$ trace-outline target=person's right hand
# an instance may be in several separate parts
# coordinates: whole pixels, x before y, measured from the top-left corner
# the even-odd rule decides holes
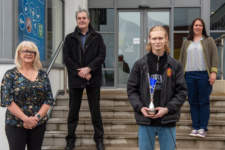
[[[90,73],[86,75],[85,78],[85,79],[90,80],[91,78],[91,74]]]
[[[141,110],[140,110],[145,117],[150,117],[150,115],[148,115],[148,111],[150,111],[150,109],[146,107],[142,107]]]

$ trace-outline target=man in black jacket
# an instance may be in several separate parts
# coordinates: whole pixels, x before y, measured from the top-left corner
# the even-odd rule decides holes
[[[87,95],[88,97],[88,101],[95,133],[93,138],[96,143],[97,150],[104,150],[103,139],[104,134],[102,120],[100,110],[100,91],[102,70],[101,66],[105,60],[106,52],[106,48],[103,40],[101,35],[94,31],[94,29],[89,25],[90,19],[88,11],[84,9],[81,9],[76,12],[76,16],[77,26],[75,29],[75,31],[67,35],[65,41],[64,45],[63,50],[64,61],[68,71],[69,95],[69,108],[68,122],[68,134],[66,137],[67,145],[65,150],[72,150],[75,146],[75,142],[76,138],[75,131],[78,123],[79,117],[79,112],[84,88],[86,88]]]
[[[149,35],[149,42],[146,48],[149,52],[149,53],[139,60],[135,62],[130,75],[127,85],[128,98],[135,112],[135,116],[137,124],[139,124],[139,129],[138,133],[139,141],[139,146],[140,150],[154,150],[155,144],[155,136],[158,135],[161,150],[174,150],[176,146],[176,132],[175,123],[179,121],[180,113],[180,109],[186,99],[187,91],[182,67],[180,63],[168,55],[170,50],[168,40],[168,35],[165,29],[161,26],[155,26],[150,30]],[[149,115],[150,93],[149,88],[149,84],[148,73],[150,77],[157,80],[155,88],[154,96],[153,101],[155,107],[156,115]]]

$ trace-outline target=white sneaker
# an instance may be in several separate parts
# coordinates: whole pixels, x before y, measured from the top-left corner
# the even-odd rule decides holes
[[[207,133],[204,129],[199,129],[197,135],[195,136],[200,137],[205,137]]]
[[[189,135],[192,136],[196,136],[198,132],[198,130],[193,129]]]

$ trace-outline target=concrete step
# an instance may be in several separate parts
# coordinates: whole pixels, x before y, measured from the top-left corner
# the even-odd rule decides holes
[[[123,106],[121,107],[127,106],[131,106],[129,100],[128,102],[127,96],[101,96],[100,102],[100,106],[107,106],[105,107],[109,106],[114,107],[114,106],[118,107]],[[60,95],[57,97],[56,104],[58,106],[69,106],[69,95]],[[88,96],[84,95],[82,101],[81,107],[86,106],[88,106],[88,102],[87,97]]]
[[[127,98],[127,94],[125,89],[108,90],[104,89],[105,90],[101,90],[101,112],[103,120],[104,129],[105,133],[104,138],[104,142],[107,150],[138,150],[138,126],[134,118],[134,113],[132,108]],[[207,150],[211,149],[216,150],[220,150],[224,149],[225,145],[225,94],[215,93],[211,93],[210,99],[211,115],[208,128],[209,130],[206,138],[189,137],[189,133],[192,129],[191,125],[192,125],[190,114],[190,110],[189,105],[187,100],[183,106],[180,121],[176,125],[177,133],[176,142],[177,146],[177,150]],[[68,113],[69,95],[64,95],[58,97],[56,102],[57,106],[53,108],[52,115],[47,124],[47,130],[45,134],[42,150],[63,150],[66,144],[65,137],[67,133],[67,119]],[[77,133],[76,150],[92,150],[96,149],[95,144],[93,140],[93,128],[90,115],[86,93],[84,92],[81,109],[79,114],[80,118],[76,133]],[[159,144],[157,139],[156,142],[156,150],[159,150]]]
[[[127,147],[105,147],[105,150],[139,150],[139,148]],[[65,148],[66,147],[58,146],[42,146],[42,150],[64,150]],[[95,150],[97,149],[93,146],[91,147],[77,147],[73,149],[75,150]],[[184,148],[178,148],[175,150],[208,150],[210,149],[206,149],[204,148],[205,149],[193,148],[188,148],[190,149]],[[212,149],[215,150],[224,150],[224,148],[220,148],[222,149]],[[155,148],[155,150],[160,150],[160,148]]]
[[[225,121],[215,120],[210,119],[209,121],[208,128],[208,132],[206,133],[211,134],[225,135]],[[189,135],[189,134],[193,128],[192,127],[192,121],[190,120],[180,120],[180,121],[176,123],[176,132],[179,133],[183,133],[187,135]]]
[[[105,150],[139,150],[139,148],[127,147],[126,148],[122,147],[105,147]],[[66,147],[58,146],[42,146],[42,150],[64,150],[65,148]],[[93,146],[91,147],[77,147],[73,149],[75,150],[95,150],[97,149]],[[157,149],[155,150],[159,150],[161,149]]]
[[[127,96],[127,89],[125,88],[119,88],[115,89],[101,89],[101,96],[103,97],[107,96],[114,97],[123,96]],[[221,93],[215,92],[213,91],[210,96],[213,98],[217,97],[219,97],[217,96],[222,97],[220,96],[225,97],[225,93]],[[86,96],[86,92],[84,89],[83,95]],[[68,96],[68,92],[66,95]]]
[[[126,118],[124,119],[130,118],[134,118],[134,114],[132,108],[130,107],[101,107],[101,112],[102,118],[108,119],[117,118]],[[69,107],[67,106],[54,106],[51,115],[52,118],[66,118],[68,117]],[[83,107],[82,109],[81,107],[79,114],[80,118],[90,118],[90,111],[88,107]]]
[[[103,123],[104,131],[107,132],[138,132],[138,127],[139,127],[136,123],[135,119],[103,119]],[[46,130],[49,131],[67,131],[67,118],[50,118],[47,124]],[[210,134],[225,134],[225,121],[210,120],[208,126],[209,131],[207,132]],[[177,133],[185,133],[188,135],[192,129],[192,121],[190,120],[180,120],[177,124],[176,122],[176,127]],[[80,119],[77,127],[77,131],[84,132],[94,132],[92,123],[90,119]]]
[[[126,146],[133,147],[137,147],[137,133],[127,133],[109,132],[105,132],[104,139],[104,143],[106,146],[115,147],[119,146],[128,147]],[[65,131],[46,131],[45,134],[44,139],[43,146],[64,146],[66,145],[66,141],[65,139],[67,132]],[[82,147],[91,146],[95,146],[95,144],[93,140],[93,132],[76,132],[77,137],[76,144],[75,142],[76,147]]]
[[[128,100],[126,93],[124,92],[118,93],[120,92],[114,92],[110,93],[109,94],[111,95],[106,95],[106,93],[103,93],[101,96],[100,105],[101,107],[106,106],[110,106],[115,107],[113,106],[120,107],[131,106],[129,101]],[[225,94],[219,93],[212,93],[210,97],[210,107],[213,108],[225,108]],[[59,106],[68,106],[69,104],[69,95],[65,94],[67,95],[59,95],[57,98],[56,105]],[[88,106],[87,97],[84,93],[82,103],[82,107],[84,106]],[[188,101],[186,101],[183,106],[184,107],[189,107]],[[114,94],[116,95],[113,95]]]
[[[225,113],[225,109],[223,108],[210,108],[210,119],[213,120],[219,120],[223,121],[221,120],[225,121],[225,115],[224,117]],[[182,107],[181,109],[180,120],[191,120],[190,108],[186,108]]]
[[[133,107],[101,107],[101,114],[103,119],[134,119],[134,112],[132,108]],[[68,117],[69,107],[67,106],[55,106],[52,111],[51,116],[51,118],[66,118]],[[225,109],[223,108],[211,108],[210,111],[211,111],[210,116],[211,119],[214,120],[225,120]],[[183,120],[190,120],[191,118],[190,112],[190,108],[184,107],[182,107],[181,112],[180,119]],[[80,118],[90,118],[90,112],[88,107],[82,107],[80,110],[79,114]]]
[[[193,149],[191,148],[200,149],[220,149],[225,147],[225,135],[219,134],[207,134],[206,138],[191,137],[186,134],[182,133],[177,133],[176,138],[176,142],[177,148],[184,149]],[[137,132],[125,133],[127,132],[105,132],[104,138],[104,142],[105,146],[110,147],[129,147],[138,148],[138,137]],[[45,135],[44,140],[43,146],[60,146],[65,147],[66,143],[65,139],[66,133],[65,131],[46,131]],[[75,142],[76,147],[90,147],[95,146],[95,144],[93,140],[93,132],[77,132],[77,137],[76,144]],[[160,147],[158,145],[158,141],[156,141],[156,147]]]

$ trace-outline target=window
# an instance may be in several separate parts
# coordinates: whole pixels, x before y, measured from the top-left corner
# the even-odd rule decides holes
[[[91,24],[95,31],[104,32],[114,32],[114,9],[89,9],[90,14]]]
[[[201,13],[201,9],[199,8],[190,8],[186,7],[188,8],[175,8],[174,11],[174,54],[174,58],[178,60],[180,55],[180,52],[183,41],[184,40],[186,39],[189,32],[189,27],[194,19],[196,18],[200,18],[201,16],[200,11]]]
[[[181,47],[183,42],[187,37],[188,33],[175,33],[174,36],[174,58],[178,60],[179,59]]]
[[[211,0],[210,7],[210,14],[211,12],[210,21],[210,30],[225,30],[225,0],[220,0],[214,1],[216,0]]]
[[[60,0],[48,0],[47,2],[46,0],[47,6],[47,31],[46,48],[46,52],[45,50],[46,57],[46,61],[50,61],[52,58],[58,47],[60,43],[63,39],[63,2]],[[62,62],[62,51],[61,51],[58,56],[55,62],[61,64]]]
[[[115,50],[114,44],[115,46],[114,34],[115,36],[114,29],[114,23],[115,19],[114,9],[89,9],[90,15],[90,23],[94,29],[94,30],[98,32],[102,35],[104,42],[106,46],[106,57],[105,61],[102,66],[103,67],[102,78],[102,86],[109,87],[115,86],[114,85],[114,79],[115,55],[114,48]]]
[[[223,35],[225,34],[225,0],[220,0],[214,1],[216,0],[211,0],[210,3],[210,36],[211,36],[215,39],[219,38]],[[219,66],[218,70],[217,79],[221,79],[221,71],[222,73],[221,64],[223,63],[224,65],[224,62],[225,61],[221,62],[222,58],[224,61],[225,58],[225,52],[224,54],[225,48],[223,48],[223,55],[221,55],[221,41],[216,41],[217,46],[218,50],[219,60]],[[223,73],[225,69],[225,64],[224,66],[223,64]],[[223,77],[224,79],[225,77],[225,73]],[[225,37],[224,40],[225,42]]]
[[[200,8],[175,8],[174,11],[174,31],[182,31],[189,30],[189,27],[192,21],[196,18],[201,17],[200,10]]]

